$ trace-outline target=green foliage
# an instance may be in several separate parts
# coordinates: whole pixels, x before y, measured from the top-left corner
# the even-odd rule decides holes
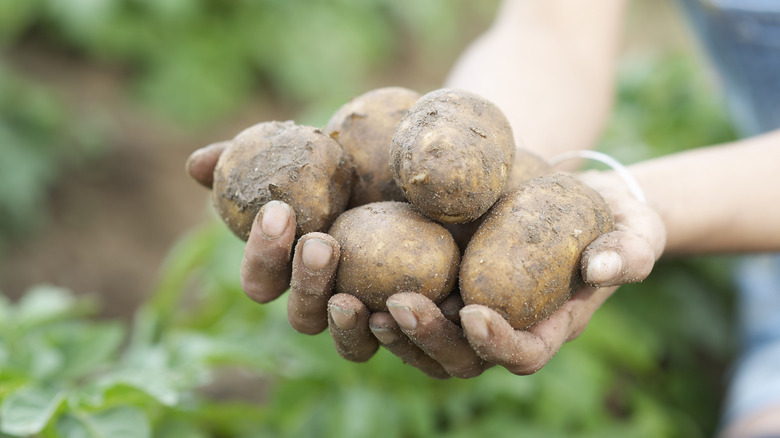
[[[359,1],[273,0],[248,1],[196,0],[83,0],[63,2],[59,0],[0,0],[0,43],[9,46],[31,34],[50,45],[78,53],[90,60],[120,67],[133,77],[133,88],[141,99],[159,112],[180,121],[201,124],[229,115],[259,89],[272,101],[280,95],[285,103],[307,103],[310,111],[319,112],[314,106],[331,109],[367,88],[367,79],[404,61],[400,54],[407,40],[422,41],[421,56],[433,63],[454,50],[452,43],[462,32],[461,25],[477,16],[487,19],[496,5],[495,1],[475,5],[465,0],[417,2],[410,0]]]
[[[629,163],[686,149],[729,141],[735,138],[733,126],[726,112],[722,94],[716,88],[713,78],[704,74],[702,65],[692,60],[689,53],[673,53],[664,56],[662,62],[653,57],[638,57],[626,59],[621,65],[618,81],[618,93],[617,106],[601,147],[625,162]]]

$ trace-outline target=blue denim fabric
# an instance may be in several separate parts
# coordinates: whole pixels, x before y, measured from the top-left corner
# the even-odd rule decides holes
[[[780,255],[766,255],[745,258],[738,268],[736,278],[739,291],[737,315],[740,326],[741,355],[734,365],[722,420],[723,424],[727,424],[733,420],[758,411],[771,405],[780,405]]]
[[[744,136],[750,136],[780,128],[780,0],[679,0],[720,76],[732,116],[739,133]],[[736,273],[738,292],[738,318],[742,351],[734,366],[727,396],[724,404],[723,425],[767,407],[780,404],[780,254],[745,257]]]
[[[729,106],[738,130],[744,137],[780,128],[780,0],[680,0],[684,10],[721,77]]]

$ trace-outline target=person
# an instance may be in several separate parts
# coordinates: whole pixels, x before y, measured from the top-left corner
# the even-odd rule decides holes
[[[519,375],[534,373],[545,365],[563,344],[582,333],[594,312],[622,284],[644,280],[661,254],[697,254],[780,251],[780,167],[780,47],[776,36],[780,27],[780,2],[768,0],[680,0],[722,69],[727,94],[746,137],[730,143],[697,148],[633,164],[628,168],[646,196],[645,204],[634,197],[619,176],[611,172],[588,173],[580,176],[603,195],[615,214],[616,230],[589,244],[582,258],[582,273],[589,286],[582,287],[551,317],[525,331],[515,330],[495,312],[479,305],[464,306],[455,295],[438,306],[418,294],[398,293],[387,300],[389,312],[370,313],[354,296],[332,293],[333,276],[338,262],[338,244],[329,236],[321,233],[302,236],[293,252],[295,213],[285,204],[274,200],[260,210],[247,242],[241,274],[244,291],[261,304],[275,299],[289,287],[288,320],[297,331],[314,334],[329,328],[338,352],[351,361],[366,361],[382,346],[432,377],[474,377],[495,364]],[[610,113],[625,0],[546,0],[504,0],[491,27],[468,47],[458,59],[444,85],[473,91],[496,103],[509,118],[520,145],[548,159],[572,150],[592,149]],[[724,417],[723,436],[754,436],[758,433],[780,433],[780,388],[778,366],[780,359],[780,328],[776,322],[747,331],[754,353],[739,365]],[[779,302],[778,282],[746,271],[743,284],[757,290],[741,309],[751,319],[758,309],[767,312],[766,300]],[[197,150],[188,161],[189,174],[206,185],[224,143]],[[766,32],[766,17],[773,17],[774,34]],[[758,397],[752,395],[757,385],[768,389]]]

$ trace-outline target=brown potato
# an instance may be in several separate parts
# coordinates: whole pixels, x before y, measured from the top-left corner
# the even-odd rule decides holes
[[[391,167],[395,181],[400,186],[408,200],[425,215],[443,223],[463,223],[475,220],[487,211],[500,196],[508,179],[514,162],[515,146],[512,130],[505,116],[495,105],[481,97],[463,90],[441,89],[426,94],[418,100],[400,122],[393,139],[391,150]]]
[[[409,203],[393,202],[381,202],[364,205],[344,212],[335,222],[329,232],[340,244],[340,257],[336,275],[335,288],[337,293],[347,293],[358,297],[371,312],[386,311],[386,300],[392,295],[399,292],[418,292],[438,303],[445,299],[455,285],[460,257],[458,249],[451,235],[439,224],[421,215]]]
[[[270,200],[280,200],[289,204],[295,213],[297,222],[296,237],[315,231],[325,231],[345,208],[350,195],[353,176],[353,168],[342,146],[319,129],[295,124],[291,121],[283,122],[272,121],[257,124],[239,133],[221,155],[214,171],[213,193],[212,197],[216,210],[231,230],[241,239],[247,240],[253,220],[261,207]]]
[[[401,87],[388,87],[373,90],[354,98],[337,110],[326,125],[326,132],[338,140],[352,157],[356,172],[356,178],[348,208],[375,202],[386,201],[406,201],[404,194],[393,179],[389,164],[389,154],[392,137],[401,119],[420,96],[417,92]]]
[[[573,177],[561,173],[535,178],[503,196],[491,210],[467,246],[460,269],[460,291],[465,304],[481,304],[496,310],[516,329],[526,328],[548,317],[568,299],[573,291],[583,285],[580,269],[581,254],[585,247],[602,234],[613,229],[613,220],[607,204],[596,191]]]
[[[521,148],[516,149],[514,164],[508,181],[506,187],[505,192],[512,190],[529,180],[537,177],[551,174],[554,172],[552,166],[540,156],[528,150]]]
[[[518,148],[516,151],[514,165],[504,191],[505,193],[518,187],[523,183],[533,178],[554,173],[551,165],[541,157],[523,148]],[[455,224],[443,224],[453,236],[461,251],[464,252],[468,243],[487,215],[483,215],[479,218],[471,222]]]

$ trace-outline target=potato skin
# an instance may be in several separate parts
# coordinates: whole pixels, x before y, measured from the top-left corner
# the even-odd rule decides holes
[[[552,174],[554,171],[551,165],[542,157],[524,148],[517,148],[515,154],[515,158],[511,173],[505,189],[505,192],[518,187],[522,184],[531,179],[541,176]]]
[[[393,138],[391,150],[391,167],[395,181],[402,189],[407,199],[425,215],[443,223],[463,223],[475,220],[487,211],[499,197],[506,184],[514,162],[515,146],[512,130],[505,116],[494,104],[475,94],[455,89],[439,89],[426,94],[418,100],[400,122]]]
[[[460,291],[465,304],[481,304],[496,310],[516,329],[523,329],[547,318],[569,298],[572,292],[583,284],[580,269],[581,254],[585,247],[602,234],[612,230],[614,226],[611,213],[606,203],[597,192],[573,177],[561,173],[535,178],[503,196],[491,210],[467,246],[460,269]]]
[[[418,292],[438,303],[445,299],[455,286],[460,258],[458,249],[451,235],[439,224],[423,216],[407,203],[389,201],[369,204],[348,210],[339,217],[328,232],[337,240],[340,246],[340,256],[335,283],[336,292],[352,294],[360,299],[371,312],[387,311],[386,300],[392,295],[399,292]]]
[[[552,166],[543,158],[532,152],[522,148],[516,148],[514,164],[510,176],[503,193],[506,193],[518,187],[525,182],[533,178],[554,173],[553,172]],[[479,218],[471,222],[459,224],[443,224],[453,236],[461,251],[464,252],[470,240],[487,215],[483,215]]]
[[[351,156],[355,166],[356,176],[348,208],[379,201],[406,201],[404,194],[394,180],[389,165],[389,153],[393,135],[399,122],[413,104],[422,96],[415,91],[400,87],[387,87],[370,91],[354,98],[337,110],[326,125],[325,132],[337,139]]]
[[[239,133],[221,155],[215,168],[212,198],[216,210],[231,230],[242,240],[247,240],[255,216],[263,205],[272,200],[280,200],[288,203],[295,212],[297,224],[296,238],[310,232],[327,230],[336,218],[346,207],[352,185],[353,169],[348,156],[341,145],[317,128],[295,124],[291,121],[284,122],[272,121],[257,124]]]

